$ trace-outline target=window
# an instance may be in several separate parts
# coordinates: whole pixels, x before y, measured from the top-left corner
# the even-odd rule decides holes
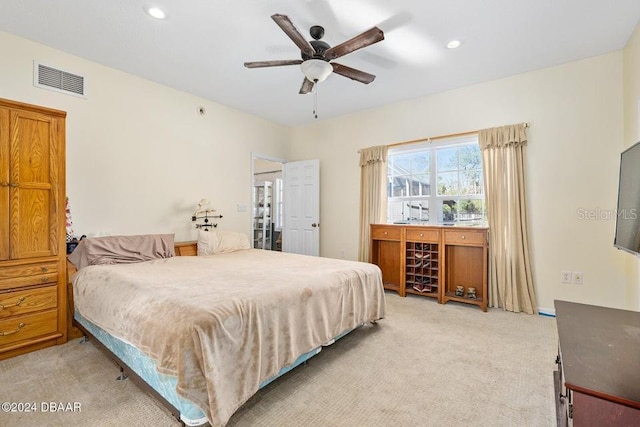
[[[486,220],[481,154],[478,145],[477,136],[452,139],[437,143],[423,144],[409,148],[390,149],[388,159],[388,223],[474,223]]]

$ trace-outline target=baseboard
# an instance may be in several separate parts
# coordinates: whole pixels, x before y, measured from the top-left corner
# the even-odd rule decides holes
[[[555,313],[555,309],[551,309],[539,307],[538,310],[538,314],[541,316],[552,317],[556,317]]]

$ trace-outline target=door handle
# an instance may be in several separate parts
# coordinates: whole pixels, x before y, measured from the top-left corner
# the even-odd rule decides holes
[[[314,228],[319,227],[320,224],[319,223],[315,224],[317,223],[313,223],[310,225]]]
[[[0,331],[0,336],[5,336],[17,333],[18,332],[27,325],[24,323],[20,323],[17,328],[11,331]]]
[[[26,299],[26,297],[25,296],[21,296],[16,303],[9,305],[4,305],[0,304],[0,310],[7,309],[13,307],[19,307]]]
[[[2,182],[0,182],[0,187],[5,187],[9,186],[9,183],[4,181]]]
[[[9,183],[9,187],[15,188],[18,187],[18,183]]]

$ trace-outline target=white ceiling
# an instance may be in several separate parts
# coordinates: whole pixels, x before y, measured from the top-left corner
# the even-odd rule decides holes
[[[81,57],[227,105],[281,124],[294,126],[312,122],[312,95],[298,95],[303,76],[298,66],[249,69],[242,67],[245,61],[299,58],[299,50],[270,18],[274,13],[287,14],[305,37],[311,25],[323,25],[326,31],[323,40],[334,46],[376,25],[386,33],[382,42],[340,58],[337,62],[377,75],[376,80],[368,86],[334,74],[318,86],[318,103],[320,120],[353,112],[602,54],[623,48],[640,18],[640,0],[369,0],[108,0],[0,0],[0,29]],[[142,11],[147,6],[160,6],[168,14],[165,21],[154,20]],[[459,39],[464,44],[456,50],[445,49],[445,44],[451,39]]]

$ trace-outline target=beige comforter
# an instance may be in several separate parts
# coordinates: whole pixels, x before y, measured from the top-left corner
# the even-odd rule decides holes
[[[365,322],[382,318],[385,314],[385,300],[379,267],[371,264],[249,249],[226,254],[203,257],[177,257],[133,264],[90,266],[79,271],[74,278],[74,296],[76,309],[86,318],[115,336],[131,343],[156,360],[160,373],[178,376],[177,392],[198,405],[205,413],[213,426],[224,425],[235,411],[256,392],[263,381],[275,375],[283,367],[293,363],[298,356]]]

